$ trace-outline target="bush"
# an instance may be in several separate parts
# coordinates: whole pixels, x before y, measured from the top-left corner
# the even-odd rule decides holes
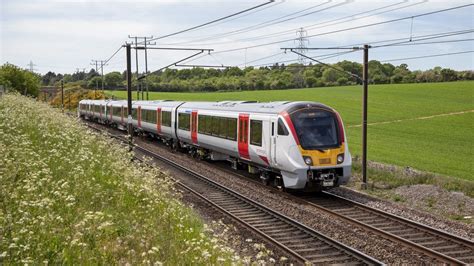
[[[85,126],[44,104],[25,97],[7,94],[0,99],[0,195],[0,261],[2,265],[17,264],[142,264],[165,263],[170,265],[219,264],[237,263],[232,251],[223,246],[221,242],[205,233],[205,227],[193,212],[178,201],[179,195],[173,188],[173,182],[157,169],[152,169],[132,162],[130,153],[111,139],[87,131]]]

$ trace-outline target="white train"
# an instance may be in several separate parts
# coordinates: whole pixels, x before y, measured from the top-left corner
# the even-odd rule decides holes
[[[338,113],[333,109],[320,103],[310,102],[275,102],[263,103],[240,101],[206,102],[165,101],[134,101],[132,105],[132,121],[135,131],[152,134],[175,149],[185,149],[196,157],[212,160],[226,160],[231,162],[233,169],[242,166],[248,167],[249,172],[260,175],[263,182],[289,189],[302,190],[319,190],[346,184],[351,176],[351,158],[342,121]],[[127,122],[127,101],[82,100],[79,104],[78,116],[125,129]]]

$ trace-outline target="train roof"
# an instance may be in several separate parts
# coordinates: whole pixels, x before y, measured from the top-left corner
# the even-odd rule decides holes
[[[181,109],[200,109],[220,111],[250,112],[259,113],[266,113],[273,114],[285,111],[290,112],[297,109],[308,107],[317,107],[333,111],[333,109],[321,103],[300,101],[301,102],[283,101],[267,102],[245,101],[231,101],[209,102],[187,102],[167,100],[157,100],[153,101],[132,101],[132,106],[140,105],[142,108],[167,107],[175,107],[179,105]],[[122,105],[128,101],[122,100],[118,101],[104,100],[81,100],[80,103],[93,104],[103,104]]]
[[[222,101],[220,102],[187,102],[180,106],[180,108],[198,109],[230,111],[242,112],[265,113],[275,114],[276,113],[280,113],[284,111],[288,111],[289,112],[295,109],[298,109],[306,107],[317,107],[325,109],[332,110],[331,108],[323,104],[314,102],[298,102],[284,101],[266,102],[244,101]]]

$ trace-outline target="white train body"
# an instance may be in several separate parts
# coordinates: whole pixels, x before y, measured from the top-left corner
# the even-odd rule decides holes
[[[249,171],[260,174],[262,179],[279,180],[281,185],[289,189],[315,189],[328,188],[347,183],[351,175],[351,159],[343,125],[339,115],[335,110],[320,103],[308,102],[276,102],[264,103],[229,101],[223,102],[139,101],[134,101],[132,105],[132,123],[135,130],[149,133],[174,146],[179,146],[198,156],[213,160],[227,160],[232,162],[234,166],[244,165],[249,167]],[[126,101],[83,100],[79,104],[79,115],[91,119],[125,128],[127,121],[127,108]]]

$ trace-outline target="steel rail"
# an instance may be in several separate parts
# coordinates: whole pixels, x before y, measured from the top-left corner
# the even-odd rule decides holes
[[[323,193],[331,198],[326,205],[317,202],[318,198],[314,197],[305,198],[286,193],[272,187],[264,186],[267,188],[283,195],[297,202],[309,205],[329,214],[345,220],[355,225],[380,235],[385,238],[402,244],[446,264],[459,265],[465,265],[473,261],[465,261],[458,259],[452,255],[445,254],[436,250],[451,245],[457,253],[453,254],[466,253],[468,255],[456,256],[462,258],[466,257],[470,260],[474,259],[474,254],[474,241],[454,235],[442,230],[438,229],[380,210],[328,192]],[[434,237],[445,241],[445,243],[437,247],[428,247],[409,239],[411,235],[421,233],[427,238]],[[369,215],[357,213],[355,217],[342,213],[336,211],[341,203],[347,207],[342,210],[355,206],[366,211]],[[385,218],[389,222],[393,222],[398,223],[388,228],[382,228],[382,226],[374,226],[369,223],[373,215]],[[228,173],[263,186],[261,183],[242,174],[231,171],[226,168],[220,167],[218,168]],[[408,230],[418,230],[419,232],[403,235],[389,232],[390,228],[396,228],[400,226],[405,226],[406,228],[400,229],[401,232]],[[216,166],[215,164],[205,163],[210,166]],[[378,222],[383,225],[387,222]],[[458,246],[454,247],[453,243]]]
[[[309,205],[318,209],[326,213],[347,221],[364,229],[366,229],[382,236],[390,240],[398,242],[444,263],[454,265],[464,265],[474,263],[470,261],[466,262],[458,259],[453,256],[444,254],[436,250],[436,248],[430,248],[417,243],[407,238],[397,235],[386,230],[381,229],[364,222],[362,218],[370,219],[366,217],[361,217],[361,219],[352,218],[349,216],[317,203],[318,197],[302,197],[283,192],[275,188],[266,186],[261,183],[242,174],[231,171],[223,167],[219,167],[220,169],[236,176],[240,177],[271,190],[275,193],[281,194],[299,203]],[[453,242],[457,243],[461,249],[460,251],[464,250],[471,251],[466,257],[471,257],[474,261],[474,242],[468,239],[448,233],[448,232],[425,225],[385,211],[367,206],[363,204],[334,194],[329,192],[323,192],[326,196],[333,197],[328,202],[336,204],[335,199],[347,204],[353,205],[372,213],[385,217],[389,221],[397,222],[401,225],[410,225],[413,230],[420,230],[420,232],[425,232],[433,237],[439,237],[445,240],[446,243]],[[442,244],[439,248],[443,248]]]
[[[218,196],[212,195],[207,197],[186,185],[181,182],[177,182],[177,184],[210,204],[239,223],[253,231],[292,256],[300,262],[308,263],[329,263],[333,261],[340,263],[360,263],[370,265],[382,265],[383,263],[346,245],[328,237],[302,224],[297,221],[271,209],[244,196],[239,193],[219,184],[211,179],[165,157],[164,157],[134,143],[135,150],[159,160],[187,174],[218,191]],[[109,135],[124,142],[126,140],[116,135]],[[88,124],[87,125],[97,131],[104,131]],[[300,239],[308,244],[292,241]],[[279,230],[275,231],[274,225],[280,225]],[[281,234],[280,231],[288,231],[287,235]],[[319,249],[323,253],[316,253]],[[266,225],[270,222],[270,226]]]

